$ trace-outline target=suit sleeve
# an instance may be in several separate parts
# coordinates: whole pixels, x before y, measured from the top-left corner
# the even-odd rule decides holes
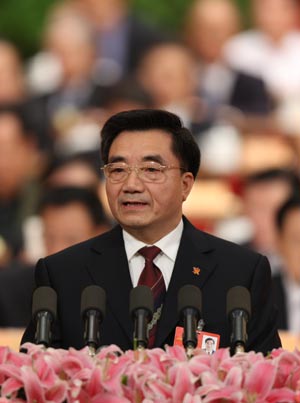
[[[277,329],[277,310],[275,307],[272,294],[271,281],[271,272],[269,263],[266,257],[260,256],[258,263],[255,268],[250,290],[251,296],[252,313],[248,328],[248,333],[249,337],[247,345],[247,351],[251,350],[260,351],[266,354],[274,348],[279,348],[281,344]]]

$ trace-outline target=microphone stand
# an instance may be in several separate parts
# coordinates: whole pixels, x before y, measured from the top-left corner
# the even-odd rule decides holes
[[[232,345],[233,343],[231,350],[232,355],[239,353],[244,353],[245,351],[245,344],[247,340],[247,332],[246,327],[247,323],[248,315],[247,313],[240,309],[237,309],[232,312]]]
[[[145,355],[145,351],[147,347],[148,343],[148,318],[145,314],[145,310],[143,309],[137,309],[135,313],[136,317],[135,323],[134,325],[134,329],[133,348],[135,352],[135,356],[136,360],[143,360]]]
[[[88,354],[93,358],[96,354],[97,348],[99,345],[99,331],[100,323],[99,325],[100,317],[99,312],[95,309],[90,309],[87,313],[85,327],[86,325],[85,334],[86,341],[88,348]]]
[[[194,354],[194,350],[197,345],[197,322],[194,308],[186,308],[185,313],[186,313],[184,319],[184,329],[183,342],[186,352],[187,357],[190,359]]]

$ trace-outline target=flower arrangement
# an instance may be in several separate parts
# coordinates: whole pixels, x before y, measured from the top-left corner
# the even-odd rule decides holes
[[[88,347],[81,350],[44,349],[40,346],[28,343],[23,346],[28,349],[28,354],[15,352],[7,347],[0,347],[0,403],[22,402],[39,403],[59,403],[63,402],[74,403],[186,403],[237,402],[257,403],[300,402],[300,351],[289,352],[282,349],[273,350],[267,358],[260,353],[251,352],[237,354],[231,357],[228,349],[219,349],[212,355],[208,355],[200,349],[196,349],[192,358],[188,359],[184,349],[179,346],[168,347],[164,350],[158,348],[150,350],[122,352],[118,347],[113,345],[103,348],[94,356],[89,355]]]

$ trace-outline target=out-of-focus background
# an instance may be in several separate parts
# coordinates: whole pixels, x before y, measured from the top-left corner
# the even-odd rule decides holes
[[[300,74],[300,0],[190,0],[155,1],[141,0],[1,0],[0,15],[0,329],[0,344],[8,344],[17,349],[23,329],[30,317],[34,265],[39,258],[100,233],[114,225],[104,194],[99,151],[100,129],[107,118],[118,111],[136,108],[163,108],[177,113],[192,132],[202,151],[202,165],[192,193],[184,205],[184,214],[199,228],[262,253],[270,258],[274,295],[279,312],[279,328],[286,332],[290,349],[298,344],[300,328]]]

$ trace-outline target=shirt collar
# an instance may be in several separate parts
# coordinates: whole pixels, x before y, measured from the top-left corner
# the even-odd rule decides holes
[[[169,233],[154,244],[156,246],[160,248],[163,253],[173,261],[175,262],[177,253],[181,238],[183,230],[183,221],[182,218],[176,228]],[[139,249],[145,246],[150,246],[141,241],[140,241],[133,237],[133,236],[123,229],[123,237],[128,261],[130,261],[134,255],[138,252]]]

